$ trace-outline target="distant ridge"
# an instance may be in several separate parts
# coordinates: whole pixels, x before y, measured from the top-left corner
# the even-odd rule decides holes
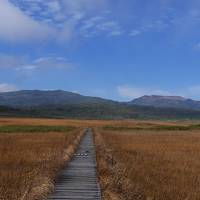
[[[110,103],[113,101],[102,99],[103,98],[84,96],[76,93],[60,90],[51,90],[47,91],[35,90],[23,90],[19,91],[11,92],[6,92],[0,93],[0,104],[1,106],[22,107],[45,106],[50,105],[61,105],[72,104],[93,103]]]
[[[77,93],[60,90],[50,90],[46,91],[36,90],[22,90],[20,91],[10,92],[6,92],[0,93],[0,106],[8,106],[16,108],[23,107],[47,106],[50,105],[57,105],[62,106],[60,105],[81,104],[119,104],[119,102],[105,99],[97,97],[93,97],[81,95]],[[170,108],[185,109],[200,110],[200,101],[197,101],[179,96],[169,96],[149,95],[145,95],[130,102],[120,103],[122,104],[142,106],[148,106],[160,108]]]
[[[189,109],[200,110],[200,101],[196,101],[191,99],[189,99],[179,96],[168,96],[150,95],[152,96],[145,95],[130,102],[130,104],[134,105],[147,106],[151,106],[159,108],[174,108],[185,109]]]
[[[129,102],[119,102],[96,97],[84,96],[76,93],[59,90],[50,91],[30,90],[23,90],[21,91],[0,93],[0,116],[15,117],[36,117],[59,118],[88,119],[166,119],[164,120],[173,119],[200,119],[200,102],[177,96],[159,96],[155,95],[142,97]]]

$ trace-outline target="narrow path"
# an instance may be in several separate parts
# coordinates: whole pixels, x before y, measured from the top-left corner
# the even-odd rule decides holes
[[[50,200],[101,200],[100,189],[97,179],[96,172],[96,157],[95,148],[92,136],[91,130],[87,130],[73,158],[61,175],[59,179],[56,181],[54,193],[47,199]]]

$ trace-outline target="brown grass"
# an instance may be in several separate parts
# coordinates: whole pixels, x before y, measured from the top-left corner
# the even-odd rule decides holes
[[[40,119],[18,118],[0,118],[0,127],[14,125],[26,127],[27,126],[65,126],[76,127],[76,129],[69,129],[68,134],[61,132],[57,133],[49,132],[50,127],[46,133],[24,133],[0,134],[0,200],[36,200],[43,199],[49,191],[53,190],[53,182],[57,174],[72,154],[78,142],[73,143],[74,139],[79,135],[78,132],[85,127],[95,127],[95,139],[97,146],[98,171],[103,193],[103,200],[198,200],[200,191],[200,131],[190,131],[186,130],[182,131],[172,130],[178,126],[185,127],[194,124],[200,124],[199,122],[181,121],[164,122],[156,121],[119,120],[111,121],[90,120]],[[159,126],[159,130],[148,130]],[[137,127],[145,130],[134,130]]]
[[[103,199],[110,200],[118,199],[129,200],[200,200],[200,131],[161,131],[157,132],[153,131],[126,131],[122,132],[114,131],[96,130],[96,137],[99,173],[103,194]]]
[[[129,120],[80,120],[60,119],[50,119],[36,118],[38,119],[30,118],[0,118],[0,125],[35,125],[39,126],[40,125],[46,125],[59,126],[59,125],[63,126],[67,126],[86,127],[99,127],[106,126],[125,127],[136,127],[134,126],[150,127],[156,125],[171,125],[171,126],[194,124],[199,123],[200,122],[182,121],[178,121],[162,122],[157,120],[152,121],[148,120],[149,121]]]
[[[53,189],[53,182],[59,170],[63,168],[72,153],[77,145],[80,138],[80,130],[77,130],[66,133],[48,133],[6,134],[0,134],[0,200],[32,200],[41,199],[47,195],[47,193]]]

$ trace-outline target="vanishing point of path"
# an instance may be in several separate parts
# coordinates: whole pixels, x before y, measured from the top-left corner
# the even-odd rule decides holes
[[[87,130],[73,158],[56,182],[55,185],[55,190],[53,194],[49,196],[48,200],[101,200],[100,188],[98,182],[96,174],[96,156],[95,147],[92,135],[91,130]]]

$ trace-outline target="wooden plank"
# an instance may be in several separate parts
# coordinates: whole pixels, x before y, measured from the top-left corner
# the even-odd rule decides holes
[[[87,130],[73,158],[66,168],[61,174],[61,175],[57,180],[55,184],[55,189],[53,193],[49,196],[47,200],[101,200],[101,196],[100,187],[98,183],[96,172],[96,156],[95,147],[92,136],[91,130]]]

